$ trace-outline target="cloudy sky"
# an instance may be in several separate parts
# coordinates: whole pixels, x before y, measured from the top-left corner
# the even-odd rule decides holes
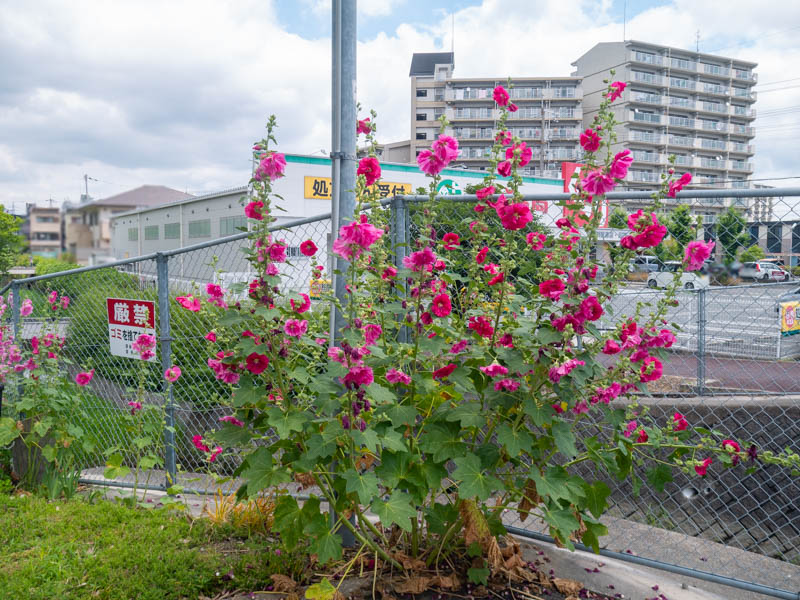
[[[0,203],[20,211],[26,202],[78,200],[86,172],[92,197],[105,197],[142,184],[162,184],[194,194],[245,184],[249,175],[249,145],[261,136],[268,114],[278,116],[280,150],[308,154],[330,149],[330,0],[139,0],[132,2],[117,0],[0,0]],[[569,75],[571,62],[598,42],[623,40],[623,11],[627,16],[626,37],[680,47],[694,48],[698,30],[700,50],[759,62],[758,112],[754,179],[775,179],[774,184],[799,185],[800,179],[776,180],[800,174],[794,140],[800,131],[800,3],[781,0],[627,0],[586,0],[359,0],[358,95],[362,106],[377,110],[380,138],[386,142],[409,138],[409,68],[412,52],[450,50],[451,17],[455,19],[456,77],[491,76]]]

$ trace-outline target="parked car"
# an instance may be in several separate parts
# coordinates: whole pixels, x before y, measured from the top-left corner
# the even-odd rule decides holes
[[[756,262],[747,262],[743,264],[739,271],[739,277],[765,282],[772,281],[782,282],[788,280],[790,276],[781,266],[773,262],[765,261],[758,261]]]
[[[651,272],[648,276],[647,285],[651,288],[664,288],[671,284],[674,278],[674,273],[682,269],[682,263],[678,261],[667,261],[659,271]],[[685,272],[681,274],[680,282],[682,287],[687,290],[699,289],[709,287],[710,283],[709,276],[698,272]]]
[[[631,259],[630,264],[632,268],[630,272],[654,272],[659,270],[662,265],[661,261],[655,256],[643,255]]]
[[[780,311],[780,304],[784,302],[796,301],[800,301],[800,287],[797,287],[779,296],[776,300],[775,306],[775,310],[778,314]]]

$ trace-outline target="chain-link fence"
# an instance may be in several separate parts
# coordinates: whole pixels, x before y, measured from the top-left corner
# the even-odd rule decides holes
[[[144,368],[144,402],[167,427],[160,448],[164,464],[150,471],[146,484],[159,490],[174,482],[189,490],[212,492],[216,490],[214,475],[232,475],[239,463],[236,456],[225,455],[213,465],[213,474],[191,440],[219,427],[230,390],[215,378],[206,361],[213,356],[205,336],[214,326],[201,315],[175,309],[175,297],[191,293],[204,298],[205,283],[246,283],[254,277],[242,251],[249,241],[247,233],[207,243],[126,260],[100,267],[89,267],[12,282],[15,306],[3,316],[12,322],[19,339],[28,340],[47,326],[66,336],[69,378],[82,369],[95,368],[95,379],[82,391],[89,419],[84,428],[94,438],[95,451],[84,456],[82,482],[120,486],[133,486],[132,476],[109,481],[103,477],[109,447],[115,447],[132,463],[132,440],[122,421]],[[800,378],[796,358],[800,353],[800,334],[792,336],[785,309],[800,298],[800,283],[793,277],[777,279],[765,261],[762,271],[745,269],[749,261],[742,261],[737,274],[710,265],[697,285],[685,286],[666,318],[680,328],[662,377],[640,401],[660,423],[680,411],[695,425],[717,430],[732,438],[752,440],[761,450],[789,448],[800,452]],[[710,574],[719,580],[746,579],[776,597],[792,598],[800,576],[800,484],[779,468],[767,467],[749,475],[712,469],[703,481],[677,474],[661,494],[608,479],[612,492],[607,549],[648,558],[665,568],[672,566]],[[157,359],[147,364],[110,353],[106,301],[109,297],[153,302],[156,308],[155,329],[160,342]],[[608,268],[623,268],[631,272],[599,326],[606,330],[635,312],[636,303],[653,301],[663,293],[657,274],[667,272],[671,257],[652,255],[652,271],[637,270],[644,261],[622,266],[613,264],[613,244],[600,241],[594,255]],[[311,238],[318,247],[317,261],[331,273],[331,219],[327,215],[276,225],[272,234],[292,249]],[[390,233],[398,263],[411,248],[418,234],[421,197],[391,199]],[[312,292],[312,260],[297,252],[282,267],[284,291]],[[436,226],[437,234],[468,227],[474,197],[440,199],[455,217]],[[53,290],[72,299],[68,317],[55,322],[47,312],[46,296]],[[507,522],[517,531],[536,536],[544,532],[540,525],[509,512]],[[800,255],[800,236],[795,240],[793,222],[785,221],[792,227],[790,252],[782,254],[787,273]],[[166,387],[162,372],[174,361],[184,373],[172,387]],[[645,200],[647,193],[608,194],[613,207],[628,199]],[[766,236],[752,234],[749,246],[742,235],[736,255],[766,241]],[[35,313],[20,318],[19,303],[26,298],[34,300]],[[565,194],[525,197],[538,202],[560,202]],[[800,197],[800,190],[774,190],[774,197]],[[691,235],[721,237],[702,224]],[[694,192],[705,197],[725,197],[731,190]],[[774,239],[776,227],[766,224]],[[555,224],[541,221],[546,230]]]

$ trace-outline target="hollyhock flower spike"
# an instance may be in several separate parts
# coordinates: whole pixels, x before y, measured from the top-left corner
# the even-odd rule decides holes
[[[524,202],[521,202],[501,207],[497,209],[498,215],[504,228],[513,231],[521,229],[527,226],[533,219],[532,213],[528,204]]]
[[[311,306],[311,301],[309,296],[304,293],[300,293],[299,295],[303,301],[296,303],[294,299],[290,299],[290,305],[295,313],[301,314],[309,310]]]
[[[32,300],[28,299],[24,299],[22,303],[20,309],[20,315],[24,317],[30,315],[33,311],[33,305]]]
[[[130,412],[133,417],[136,413],[142,409],[142,405],[140,402],[136,401],[130,401],[126,404],[130,407]]]
[[[610,84],[611,91],[607,93],[607,98],[612,102],[619,98],[624,90],[627,86],[627,84],[623,82],[617,81]]]
[[[685,251],[684,262],[685,269],[688,271],[696,271],[702,268],[705,262],[711,255],[711,253],[715,246],[715,242],[709,242],[693,241],[688,243]]]
[[[379,180],[381,176],[381,168],[377,158],[368,156],[361,159],[358,166],[357,171],[357,175],[364,175],[366,179],[366,185],[371,186]]]
[[[506,89],[502,86],[496,86],[493,91],[493,98],[496,103],[500,106],[506,107],[509,103],[510,97]]]
[[[195,298],[191,295],[186,296],[182,296],[176,297],[176,301],[184,308],[192,312],[197,312],[201,310],[202,306],[200,300]]]
[[[668,188],[668,197],[675,198],[677,193],[679,192],[687,185],[691,182],[692,178],[691,173],[685,173],[677,180],[670,182]]]
[[[441,172],[446,166],[444,162],[437,158],[431,150],[427,149],[421,151],[417,158],[418,165],[423,172],[432,176]]]
[[[390,383],[399,383],[405,385],[409,385],[411,382],[411,377],[399,370],[394,368],[390,368],[386,373],[386,380]]]
[[[688,422],[684,416],[680,412],[675,412],[673,418],[673,430],[677,432],[685,430],[688,428]]]
[[[286,165],[285,157],[282,153],[272,152],[262,157],[255,174],[255,179],[260,181],[267,178],[271,181],[283,176]]]
[[[529,232],[526,236],[526,241],[530,248],[537,251],[543,249],[547,238],[545,234],[540,232]]]
[[[263,202],[259,200],[260,201],[253,201],[246,205],[244,211],[246,216],[251,219],[258,220],[263,220],[262,210],[264,206]]]
[[[627,176],[628,170],[633,161],[633,157],[629,149],[625,149],[615,155],[609,170],[609,176],[613,178],[622,180]]]
[[[253,352],[247,356],[245,365],[248,371],[255,375],[262,373],[269,366],[269,358],[265,355]]]
[[[433,379],[439,380],[447,378],[456,369],[457,365],[451,362],[450,364],[435,370],[432,372]]]
[[[215,332],[213,331],[209,331],[203,338],[210,342],[215,342],[217,341],[217,337]]]
[[[458,157],[458,143],[456,139],[450,136],[444,135],[440,135],[437,140],[433,142],[432,149],[434,156],[446,166]]]
[[[600,145],[601,139],[595,130],[588,128],[579,136],[579,141],[584,150],[591,153],[596,152]]]
[[[223,451],[222,447],[216,446],[209,456],[209,462],[215,462],[216,459]]]
[[[444,235],[442,240],[444,244],[444,249],[449,250],[453,250],[460,246],[460,239],[459,235],[455,233],[449,232]]]
[[[285,322],[284,331],[288,336],[298,338],[303,336],[306,332],[308,328],[308,320],[304,320],[290,319]]]
[[[180,377],[182,373],[180,367],[173,365],[165,371],[164,376],[166,380],[172,383],[176,382]]]
[[[357,121],[357,134],[369,134],[371,131],[371,127],[370,118],[368,117]]]
[[[616,185],[616,183],[613,178],[598,170],[589,172],[585,177],[581,179],[581,184],[584,190],[593,196],[603,195],[613,190]]]
[[[94,375],[94,369],[87,372],[81,372],[76,375],[75,380],[78,385],[83,387],[87,385],[92,379]]]
[[[447,316],[451,313],[452,307],[450,297],[446,294],[442,293],[435,296],[432,301],[431,306],[431,312],[436,316],[442,318]]]
[[[511,173],[512,167],[512,163],[508,160],[500,162],[497,166],[497,172],[500,176],[505,177],[509,177]]]

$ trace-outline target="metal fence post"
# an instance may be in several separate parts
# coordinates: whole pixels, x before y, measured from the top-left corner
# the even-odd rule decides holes
[[[156,257],[157,271],[157,290],[158,294],[160,341],[161,345],[161,365],[162,371],[166,371],[171,365],[171,341],[169,291],[168,264],[168,257],[159,252]],[[171,385],[162,380],[162,385],[168,385],[168,389],[165,408],[165,417],[166,425],[164,434],[165,452],[165,467],[166,475],[165,488],[171,487],[176,482],[176,467],[173,390]]]
[[[705,346],[706,322],[706,289],[700,288],[697,293],[697,394],[702,396],[705,392],[706,368],[705,360],[706,350]]]
[[[15,340],[19,338],[20,312],[21,301],[20,296],[20,283],[17,281],[13,281],[11,285],[12,303],[11,302],[12,314],[12,327]]]
[[[393,242],[393,247],[395,254],[395,265],[398,269],[403,267],[403,260],[408,254],[409,227],[408,210],[408,206],[403,195],[393,197],[391,205],[393,229],[392,228]],[[409,337],[409,328],[403,324],[398,331],[398,341],[404,343],[408,341]],[[407,281],[404,279],[397,284],[406,287]]]

